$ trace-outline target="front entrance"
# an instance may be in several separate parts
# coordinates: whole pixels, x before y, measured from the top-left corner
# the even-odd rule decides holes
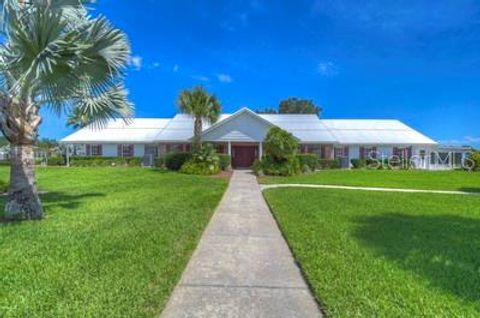
[[[257,145],[232,145],[232,168],[248,168],[252,166],[257,156]]]

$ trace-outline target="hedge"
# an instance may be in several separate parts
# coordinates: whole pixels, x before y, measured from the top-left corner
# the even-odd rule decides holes
[[[96,166],[100,167],[117,166],[138,167],[142,165],[142,158],[133,157],[129,158],[115,157],[72,157],[70,160],[70,165],[76,167],[83,167]]]
[[[300,166],[303,170],[306,165],[311,171],[315,171],[319,166],[319,159],[317,155],[313,154],[297,154],[297,157],[299,161],[300,165]]]
[[[318,168],[321,169],[340,169],[341,167],[341,163],[339,159],[319,159],[318,162]]]
[[[192,156],[191,153],[181,152],[177,153],[170,153],[168,154],[164,157],[165,161],[165,165],[167,169],[176,171],[180,170],[180,169],[184,163],[191,159]]]

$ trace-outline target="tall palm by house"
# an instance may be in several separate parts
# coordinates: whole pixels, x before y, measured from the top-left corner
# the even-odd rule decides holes
[[[98,125],[103,125],[109,117],[129,117],[133,108],[127,99],[127,93],[123,85],[123,70],[128,62],[130,55],[129,43],[124,33],[112,27],[104,17],[91,17],[84,6],[85,0],[2,0],[2,20],[1,31],[4,38],[4,44],[0,51],[0,129],[11,144],[11,169],[9,193],[5,209],[5,218],[10,219],[38,219],[43,217],[43,211],[36,187],[33,146],[42,120],[40,109],[46,106],[58,114],[76,111],[87,116]]]
[[[191,90],[182,91],[178,99],[178,105],[182,113],[191,114],[194,118],[194,148],[197,149],[201,148],[202,144],[201,136],[203,127],[203,121],[205,120],[211,123],[215,123],[219,118],[221,110],[221,106],[220,102],[215,96],[208,93],[203,87],[199,86]]]

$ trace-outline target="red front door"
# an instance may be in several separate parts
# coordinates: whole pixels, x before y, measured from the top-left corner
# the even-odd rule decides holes
[[[255,146],[249,146],[243,145],[241,146],[233,146],[232,149],[232,166],[235,168],[248,168],[252,166],[256,158],[257,147]]]

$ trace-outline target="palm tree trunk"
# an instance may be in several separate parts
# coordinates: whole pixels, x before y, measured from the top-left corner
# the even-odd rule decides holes
[[[33,145],[15,145],[11,144],[11,158],[10,185],[7,202],[5,208],[5,219],[11,220],[39,219],[43,218],[43,210],[37,190],[34,168],[35,159],[34,154]]]
[[[194,127],[194,149],[201,149],[202,147],[202,142],[201,138],[203,125],[201,117],[197,117],[195,118]]]
[[[19,100],[6,96],[0,96],[0,127],[3,133],[11,145],[11,155],[10,184],[4,217],[9,220],[41,219],[43,216],[43,211],[36,187],[36,182],[34,170],[34,155],[33,146],[38,134],[38,128],[41,122],[38,105],[30,100]]]

